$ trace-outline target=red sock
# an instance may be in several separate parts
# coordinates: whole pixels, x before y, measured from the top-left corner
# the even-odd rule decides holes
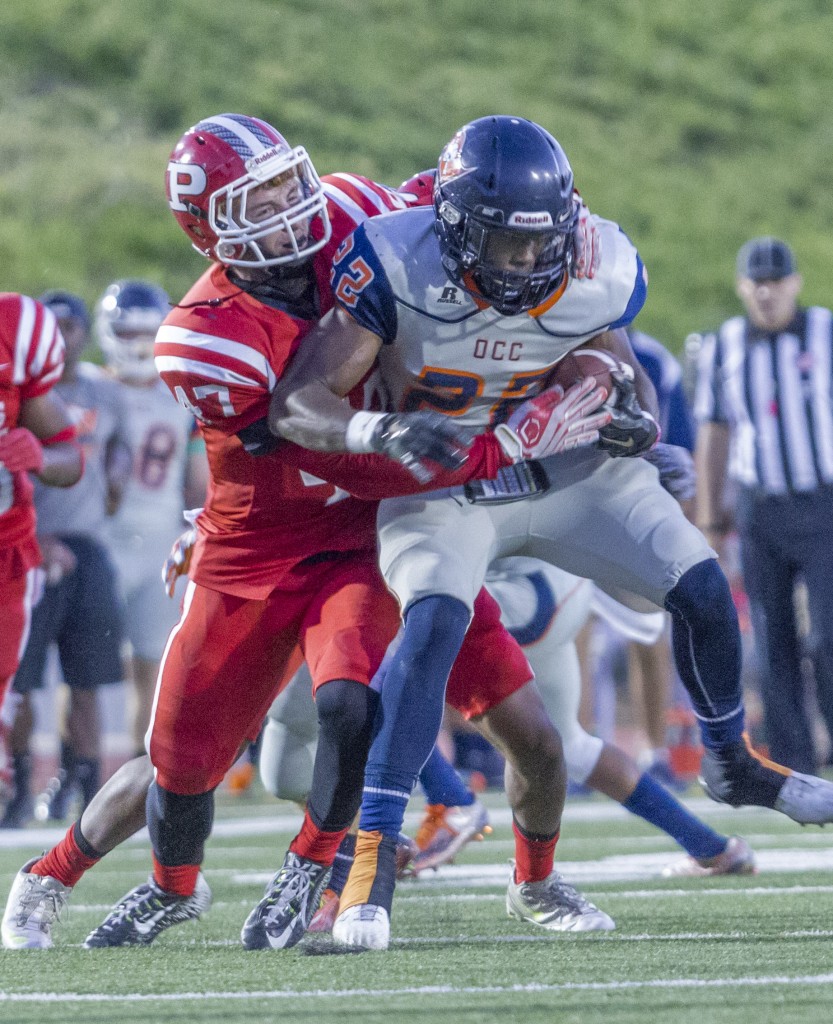
[[[55,878],[65,886],[72,887],[76,884],[87,870],[95,865],[103,855],[89,856],[92,849],[87,843],[88,853],[83,852],[76,838],[75,832],[78,822],[71,826],[62,840],[29,869],[31,873]]]
[[[555,847],[559,837],[559,831],[550,837],[531,838],[522,831],[516,822],[512,822],[515,839],[516,861],[514,879],[516,883],[540,881],[548,877],[553,868]]]
[[[345,828],[334,832],[329,832],[319,829],[312,821],[307,811],[300,831],[290,845],[289,850],[294,853],[322,865],[328,866],[332,864],[339,846],[349,828]]]
[[[200,868],[200,864],[190,865],[168,866],[161,864],[153,854],[153,873],[154,879],[159,887],[168,893],[183,897],[193,896]]]

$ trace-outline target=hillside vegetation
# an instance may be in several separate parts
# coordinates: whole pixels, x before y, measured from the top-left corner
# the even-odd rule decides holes
[[[7,0],[0,7],[0,248],[4,254],[2,288],[36,293],[49,286],[68,286],[93,301],[113,278],[146,275],[179,297],[203,266],[166,209],[162,181],[167,155],[181,132],[203,116],[229,110],[261,115],[308,149],[320,173],[350,169],[394,184],[435,161],[442,144],[466,120],[488,113],[517,113],[542,122],[563,143],[590,208],[619,221],[639,247],[652,281],[640,325],[678,350],[687,332],[712,326],[737,308],[732,289],[735,253],[747,236],[778,233],[794,243],[806,281],[805,300],[830,304],[833,255],[833,14],[827,0],[707,0],[694,5],[671,0],[517,0],[502,5],[430,0],[418,5],[395,0],[243,0],[221,5],[189,0]]]

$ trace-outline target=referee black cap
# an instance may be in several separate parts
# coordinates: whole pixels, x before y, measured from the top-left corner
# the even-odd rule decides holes
[[[767,236],[753,239],[744,244],[737,255],[737,276],[748,278],[754,281],[775,280],[788,276],[796,272],[795,260],[791,248],[781,240]]]

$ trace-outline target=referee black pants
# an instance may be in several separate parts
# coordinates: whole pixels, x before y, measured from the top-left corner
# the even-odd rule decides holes
[[[818,765],[813,736],[812,697],[807,691],[807,676],[800,663],[807,650],[799,635],[795,603],[796,584],[803,579],[807,589],[813,642],[818,705],[833,740],[833,534],[833,486],[811,492],[786,496],[758,496],[745,492],[739,497],[738,518],[742,570],[749,601],[760,671],[766,736],[771,758],[800,772],[815,773]]]

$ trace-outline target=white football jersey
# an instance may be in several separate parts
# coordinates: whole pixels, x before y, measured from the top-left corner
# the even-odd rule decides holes
[[[184,529],[182,514],[184,507],[183,487],[194,425],[193,417],[175,401],[160,379],[150,387],[126,386],[122,388],[125,434],[133,454],[133,466],[119,511],[105,522],[105,539],[122,577],[125,589],[130,590],[132,583],[150,573],[157,576],[174,540]]]
[[[443,267],[432,207],[381,215],[363,224],[345,243],[335,256],[333,285],[337,300],[363,325],[385,341],[379,361],[395,410],[432,409],[454,417],[461,425],[478,430],[505,420],[516,405],[540,391],[555,364],[569,350],[611,328],[628,325],[646,299],[646,273],[635,248],[616,224],[594,216],[605,256],[594,279],[569,279],[537,309],[506,317],[478,300],[449,279]]]

